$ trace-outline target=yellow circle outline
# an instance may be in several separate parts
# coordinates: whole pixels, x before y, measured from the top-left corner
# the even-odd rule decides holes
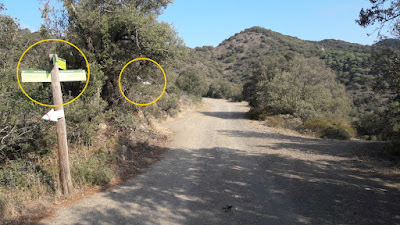
[[[64,106],[71,103],[80,97],[83,93],[87,87],[89,82],[90,74],[90,67],[87,59],[85,55],[78,47],[71,43],[67,41],[59,39],[46,39],[39,41],[30,46],[29,48],[24,51],[19,60],[18,63],[16,72],[18,84],[24,94],[32,101],[40,105],[50,107],[57,107]],[[78,96],[66,103],[59,105],[51,105],[42,103],[37,101],[33,99],[26,93],[21,84],[19,78],[19,69],[20,63],[26,52],[36,45],[43,42],[47,42],[45,41],[58,41],[66,43],[76,48],[81,54],[84,58],[86,62],[88,73],[87,80],[85,86]]]
[[[155,61],[151,59],[147,58],[137,58],[128,62],[122,69],[119,75],[118,83],[120,92],[124,96],[126,100],[133,104],[137,105],[144,106],[150,105],[156,102],[161,98],[164,93],[166,89],[167,81],[166,75],[162,67]],[[130,100],[130,99],[126,97],[122,90],[121,84],[121,80],[122,74],[125,68],[131,63],[139,60],[145,60],[150,61],[156,64],[161,70],[163,74],[164,78],[164,87],[162,93],[153,101],[152,102],[143,104],[134,102]]]

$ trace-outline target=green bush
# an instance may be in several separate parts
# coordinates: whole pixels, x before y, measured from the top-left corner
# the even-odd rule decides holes
[[[179,111],[179,97],[175,94],[171,94],[165,93],[161,99],[157,102],[157,105],[165,112],[169,115],[171,116],[175,116]]]
[[[82,157],[77,154],[73,158],[73,165],[71,169],[71,174],[74,183],[80,186],[87,185],[87,184],[92,185],[104,185],[110,182],[114,174],[113,174],[110,161],[115,160],[116,156],[111,153],[100,153],[94,155],[90,157]]]
[[[259,120],[265,120],[269,114],[268,115],[267,111],[261,108],[251,108],[246,114],[250,119]]]
[[[206,94],[208,89],[207,84],[204,77],[199,70],[193,67],[187,69],[180,73],[180,74],[176,81],[176,85],[182,90],[188,93],[193,95],[202,96]]]
[[[207,94],[207,97],[216,98],[231,99],[234,101],[241,101],[243,100],[242,95],[242,86],[226,80],[222,79],[217,79],[219,80],[213,80],[209,87]]]
[[[324,132],[323,136],[324,138],[335,139],[345,140],[349,139],[353,137],[349,130],[343,127],[338,127],[330,126],[332,127],[328,127]]]
[[[71,140],[76,143],[80,143],[86,145],[91,145],[93,142],[97,134],[98,126],[104,119],[104,109],[106,105],[105,101],[100,98],[93,98],[91,99],[86,96],[82,96],[82,97],[74,102],[74,104],[71,104],[65,107],[65,111],[67,123],[68,135]],[[90,107],[86,107],[89,103]]]
[[[51,177],[47,176],[47,174],[38,167],[34,166],[30,161],[18,159],[19,160],[13,160],[9,161],[8,165],[4,165],[0,170],[0,187],[11,190],[22,190],[28,192],[36,191],[38,186],[49,184],[54,182]],[[32,193],[32,195],[36,195],[36,193]]]
[[[316,117],[334,119],[338,119],[347,118],[351,108],[351,102],[346,93],[344,86],[338,83],[336,79],[336,75],[329,69],[324,64],[321,60],[314,58],[309,59],[298,57],[288,60],[284,57],[267,57],[255,64],[252,74],[244,85],[243,90],[243,95],[245,100],[249,101],[250,106],[255,109],[253,112],[267,112],[271,115],[288,114],[298,117],[305,121]]]
[[[243,101],[243,97],[240,90],[239,92],[233,95],[231,99],[233,102],[242,102]]]
[[[319,118],[314,118],[316,119],[309,120],[304,123],[305,130],[306,129],[308,129],[313,132],[319,135],[320,136],[322,135],[325,129],[329,128],[331,124],[328,120]]]
[[[228,63],[232,63],[234,60],[235,59],[233,55],[229,57],[223,62]]]
[[[286,115],[282,115],[270,116],[266,118],[267,124],[272,126],[275,127],[281,127],[283,128],[295,130],[303,124],[301,120],[302,119],[300,119],[288,114],[284,114]]]
[[[283,127],[284,121],[284,119],[282,117],[278,116],[271,116],[266,118],[267,124],[273,127]]]
[[[315,118],[307,121],[303,124],[305,130],[313,133],[319,137],[326,138],[335,139],[339,139],[344,140],[352,138],[355,134],[355,130],[342,121],[336,120],[331,120],[319,118]]]

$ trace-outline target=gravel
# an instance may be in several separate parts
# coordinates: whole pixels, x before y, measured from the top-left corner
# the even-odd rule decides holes
[[[66,207],[58,208],[53,217],[42,220],[39,224],[216,224],[400,224],[400,195],[399,174],[386,172],[376,168],[365,160],[360,160],[359,153],[364,148],[368,147],[368,143],[357,141],[345,141],[327,140],[305,137],[265,126],[261,122],[246,120],[245,113],[249,108],[243,103],[232,103],[224,100],[204,99],[204,106],[199,110],[164,124],[172,131],[168,142],[165,147],[169,149],[162,160],[151,165],[145,173],[110,191],[100,192]]]

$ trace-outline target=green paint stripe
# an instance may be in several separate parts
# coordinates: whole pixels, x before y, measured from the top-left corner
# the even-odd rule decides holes
[[[86,71],[84,70],[63,70],[58,72],[62,73],[86,73]]]
[[[23,70],[20,72],[25,73],[51,73],[51,71],[39,70]],[[61,70],[63,71],[59,71],[59,73],[86,73],[86,71],[84,70]]]
[[[51,73],[51,71],[39,70],[23,70],[20,72],[25,73]]]

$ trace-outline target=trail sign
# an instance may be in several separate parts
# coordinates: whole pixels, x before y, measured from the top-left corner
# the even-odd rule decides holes
[[[22,70],[21,73],[21,81],[24,82],[51,82],[51,71],[47,71],[41,70],[43,71],[27,70]],[[86,81],[86,71],[84,70],[62,70],[64,71],[59,71],[59,78],[60,82],[71,81]]]
[[[57,122],[60,118],[64,117],[64,110],[54,111],[54,109],[52,109],[41,118],[45,120]]]
[[[56,61],[57,59],[58,67],[60,69],[66,70],[66,60],[61,58],[57,58],[56,60],[55,54],[49,54],[50,59],[54,60],[53,61],[53,65],[57,64],[56,63]]]
[[[58,58],[58,65],[59,69],[66,70],[66,60],[61,58]]]
[[[84,70],[62,70],[64,71],[59,71],[59,76],[60,82],[71,81],[86,81],[86,71]]]
[[[61,86],[60,82],[71,81],[86,81],[86,70],[66,70],[66,60],[60,58],[55,54],[50,54],[49,57],[53,64],[51,71],[41,70],[23,70],[21,73],[22,82],[51,82],[52,93],[53,95],[53,103],[57,106],[41,118],[56,122],[58,146],[58,153],[60,172],[61,184],[63,192],[66,196],[73,192],[73,187],[70,173],[68,149],[66,126],[64,114]],[[63,71],[59,71],[59,69],[64,69]]]
[[[42,71],[26,70],[22,70],[21,73],[21,81],[24,82],[51,82],[51,71]]]

